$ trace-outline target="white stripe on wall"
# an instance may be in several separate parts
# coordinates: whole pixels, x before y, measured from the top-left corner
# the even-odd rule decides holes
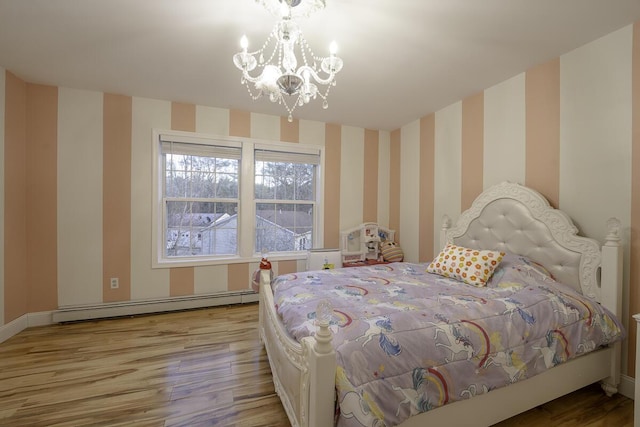
[[[435,113],[435,142],[434,195],[434,254],[439,253],[441,249],[439,239],[443,215],[448,215],[454,224],[461,212],[461,164],[462,142],[462,102],[457,102]]]
[[[341,126],[341,150],[340,181],[340,230],[353,227],[363,222],[364,167],[364,129],[348,126]]]
[[[299,143],[304,144],[320,146],[324,147],[325,143],[325,131],[326,127],[325,123],[317,121],[301,120],[299,122]]]
[[[317,121],[301,120],[299,122],[299,143],[306,145],[325,146],[325,139],[326,127],[325,123]],[[318,247],[324,247],[324,242],[323,238],[324,234],[324,220],[325,214],[324,192],[320,192],[317,202],[322,210],[319,213],[317,234],[314,238]],[[320,178],[321,182],[324,182],[324,174],[326,173],[326,169],[323,157],[323,162],[321,165],[321,172],[322,176]],[[305,265],[298,262],[298,271],[305,271]],[[301,261],[306,262],[306,260]]]
[[[211,107],[196,105],[196,132],[205,134],[223,136],[229,136],[229,110],[220,108]]]
[[[151,211],[152,207],[152,160],[152,129],[171,129],[171,102],[133,97],[132,102],[132,125],[131,220],[131,300],[170,297],[169,269],[151,269],[152,245],[151,241],[152,225]]]
[[[389,221],[390,209],[389,205],[390,195],[390,162],[390,132],[386,131],[379,131],[379,142],[378,149],[379,153],[378,162],[378,201],[377,205],[378,219],[377,218],[378,223],[386,227],[389,227]]]
[[[4,204],[5,194],[4,164],[5,162],[4,156],[5,148],[4,138],[5,132],[5,110],[6,70],[0,66],[0,162],[2,173],[0,173],[0,212],[2,212],[2,220],[0,220],[0,272],[3,272],[0,275],[0,325],[4,325],[4,308],[5,304],[4,291],[5,286],[4,279],[4,255],[5,251],[4,224],[4,216],[5,208]]]
[[[622,221],[622,230],[630,230],[631,197],[632,109],[632,46],[633,26],[628,26],[560,57],[560,169],[559,208],[567,212],[577,223],[583,234],[603,241],[607,231],[605,225],[608,218],[614,216]],[[624,282],[623,301],[629,301],[629,231],[622,233],[625,257],[623,278]],[[622,346],[622,367],[628,366],[628,343],[625,339]],[[625,322],[629,317],[629,304],[624,302],[622,318]]]
[[[401,165],[400,176],[400,232],[401,244],[404,254],[404,260],[410,262],[418,262],[419,256],[419,222],[420,166],[420,119],[401,127],[401,146],[400,161]]]
[[[514,182],[524,184],[525,178],[526,151],[525,104],[525,74],[522,73],[484,91],[484,148],[483,162],[483,189],[487,188],[504,181]]]
[[[622,220],[624,229],[630,225],[631,167],[632,130],[631,113],[632,109],[631,82],[632,26],[628,26],[560,57],[560,109],[561,113],[560,132],[560,207],[576,220],[585,234],[603,241],[606,234],[605,223],[609,217],[616,216]]]
[[[200,266],[194,267],[194,294],[207,294],[227,291],[228,277],[228,265],[216,265],[214,266]],[[195,132],[203,134],[225,136],[229,136],[229,110],[218,108],[201,106],[196,105],[196,125]]]
[[[227,292],[228,274],[228,265],[216,265],[214,266],[199,266],[194,268],[194,294],[205,294],[223,292]]]
[[[57,202],[58,300],[61,307],[72,305],[102,302],[103,238],[103,94],[98,92],[59,88],[58,95],[58,163]]]
[[[251,113],[250,134],[251,138],[268,140],[273,141],[280,141],[280,116],[275,116],[255,113]]]

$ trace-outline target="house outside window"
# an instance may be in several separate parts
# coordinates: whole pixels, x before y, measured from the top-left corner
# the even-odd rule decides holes
[[[188,265],[213,264],[254,259],[266,250],[271,258],[278,254],[295,258],[313,247],[318,240],[320,219],[318,213],[320,182],[321,148],[276,142],[272,143],[231,137],[223,138],[176,131],[154,131],[154,156],[158,159],[154,166],[154,180],[153,243],[156,254],[153,258],[154,267],[173,264]]]
[[[237,213],[239,202],[239,169],[241,157],[241,149],[233,147],[167,141],[162,143],[162,161],[164,173],[163,188],[164,221],[166,233],[165,258],[191,256],[232,255],[237,254],[237,220],[233,220]]]
[[[317,173],[320,157],[316,155],[259,150],[255,151],[255,173],[256,235],[255,252],[266,250],[270,252],[295,251],[306,251],[313,247],[314,232],[313,227],[316,202]]]

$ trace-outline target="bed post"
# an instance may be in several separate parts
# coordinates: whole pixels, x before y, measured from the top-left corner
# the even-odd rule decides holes
[[[332,333],[329,328],[330,320],[333,310],[329,302],[320,302],[316,311],[317,330],[314,337],[302,339],[309,355],[309,370],[310,374],[309,395],[309,427],[324,427],[334,425],[335,403],[335,391],[336,355],[332,345]]]
[[[270,286],[271,282],[271,269],[260,269],[259,278],[259,292],[262,293],[264,286]],[[264,324],[264,316],[263,311],[265,308],[262,303],[259,306],[259,328],[262,328]],[[264,341],[262,333],[259,333],[259,339],[262,344]]]
[[[605,242],[602,248],[601,271],[601,303],[620,318],[622,314],[623,261],[623,249],[621,245],[620,231],[621,223],[617,218],[610,218],[607,222],[608,233],[605,238]],[[611,375],[607,379],[603,380],[601,385],[606,394],[610,396],[616,393],[620,378],[621,356],[621,344],[618,342],[614,344],[613,359],[611,363]]]
[[[446,246],[447,242],[447,234],[451,226],[451,220],[449,216],[445,214],[442,218],[442,224],[440,234],[440,238],[439,242],[440,246],[440,250],[444,248]],[[437,250],[436,253],[438,252]]]

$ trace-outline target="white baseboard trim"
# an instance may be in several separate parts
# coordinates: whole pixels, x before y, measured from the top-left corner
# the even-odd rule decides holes
[[[622,374],[620,379],[620,383],[618,388],[618,392],[626,397],[635,400],[635,379],[626,375]]]
[[[26,314],[0,327],[0,342],[4,342],[15,335],[27,328],[28,322],[28,317]]]
[[[27,313],[27,327],[31,327],[44,326],[49,325],[53,323],[52,318],[52,311],[45,312]]]
[[[147,300],[128,301],[102,304],[63,307],[52,312],[52,322],[57,323],[93,319],[165,312],[223,305],[245,303],[258,301],[258,294],[250,291],[242,292],[198,295]]]
[[[50,325],[52,322],[52,311],[46,312],[28,313],[4,325],[0,326],[0,344],[29,327],[33,327]]]
[[[57,323],[93,319],[154,313],[207,307],[214,306],[258,302],[259,298],[257,293],[248,291],[244,292],[202,295],[152,300],[131,301],[87,306],[76,306],[64,307],[54,311],[28,313],[0,327],[0,343],[5,341],[30,327],[44,326]]]

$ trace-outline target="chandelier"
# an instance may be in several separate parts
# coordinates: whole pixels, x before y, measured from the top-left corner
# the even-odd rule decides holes
[[[321,10],[325,7],[325,0],[255,0],[280,19],[260,49],[255,51],[248,51],[248,39],[244,35],[240,42],[242,51],[233,56],[234,65],[242,71],[241,83],[245,85],[251,98],[255,101],[262,96],[268,96],[271,102],[277,102],[285,107],[288,113],[288,121],[292,122],[294,109],[320,97],[323,101],[323,109],[328,108],[328,97],[331,86],[336,86],[335,75],[342,69],[343,60],[336,56],[337,47],[335,41],[330,44],[330,55],[326,57],[318,57],[312,52],[295,19],[307,17],[314,12]],[[249,74],[255,70],[255,74]]]

